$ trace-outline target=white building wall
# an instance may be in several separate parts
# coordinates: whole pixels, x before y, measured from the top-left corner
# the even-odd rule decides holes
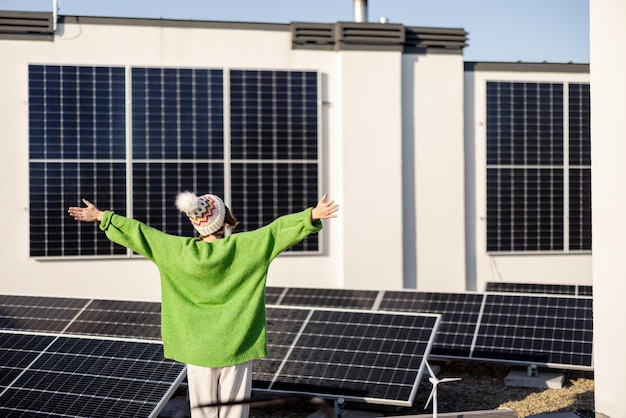
[[[410,282],[415,281],[415,289],[427,291],[466,291],[465,279],[464,172],[463,112],[463,56],[458,54],[428,54],[424,55],[406,55],[405,60],[405,83],[411,83],[413,88],[407,90],[412,94],[410,111],[405,111],[404,116],[409,119],[412,126],[406,125],[408,135],[405,141],[413,141],[413,146],[408,148],[412,155],[405,155],[405,162],[412,165],[412,190],[406,190],[405,202],[407,213],[406,228],[415,228],[414,234],[409,229],[406,242],[407,248],[414,248],[414,254],[407,253],[406,263],[415,263],[407,267],[408,273],[415,271],[415,279],[407,275],[407,287],[413,287]]]
[[[402,182],[401,81],[400,77],[402,60],[402,52],[382,51],[341,51],[341,101],[338,106],[342,124],[341,128],[343,184],[342,218],[345,240],[343,259],[343,287],[361,289],[401,289],[403,285],[402,258]]]
[[[620,0],[590,0],[591,54],[591,114],[593,238],[594,345],[595,387],[595,411],[609,417],[618,418],[626,416],[626,401],[623,378],[626,374],[626,363],[623,359],[626,339],[622,321],[626,318],[626,305],[623,298],[626,293],[626,282],[623,275],[626,270],[626,190],[622,185],[626,175],[626,122],[624,115],[626,107],[626,58],[616,50],[616,41],[626,37],[626,27],[623,23],[626,18],[626,4]]]
[[[465,111],[466,127],[466,142],[473,153],[472,159],[474,164],[473,172],[468,172],[467,179],[474,182],[475,195],[467,197],[468,204],[473,203],[475,207],[469,209],[473,217],[466,220],[474,236],[468,236],[468,248],[470,253],[474,254],[475,271],[468,271],[468,283],[475,283],[475,290],[484,291],[487,281],[500,282],[591,285],[592,279],[591,253],[554,254],[550,253],[524,254],[499,254],[486,252],[486,86],[487,81],[554,82],[581,82],[588,83],[590,79],[589,74],[579,73],[544,73],[509,71],[475,71],[465,75],[470,102]]]

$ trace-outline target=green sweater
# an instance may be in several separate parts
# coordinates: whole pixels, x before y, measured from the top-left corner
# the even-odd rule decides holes
[[[110,240],[126,247],[144,256],[155,263],[160,273],[162,305],[161,320],[161,331],[165,357],[184,363],[211,368],[229,366],[246,362],[267,355],[265,309],[265,288],[268,269],[271,261],[283,251],[302,240],[306,236],[322,229],[321,220],[311,221],[311,208],[302,212],[280,217],[268,225],[253,231],[239,233],[211,242],[204,242],[198,238],[188,238],[169,235],[135,220],[118,215],[110,211],[105,211],[100,226]]]

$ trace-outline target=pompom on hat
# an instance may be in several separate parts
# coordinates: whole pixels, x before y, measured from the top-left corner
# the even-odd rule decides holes
[[[224,203],[217,195],[207,194],[198,197],[193,192],[185,191],[177,195],[176,202],[176,207],[187,215],[194,227],[202,237],[207,236],[216,232],[223,226],[226,212],[226,208]]]

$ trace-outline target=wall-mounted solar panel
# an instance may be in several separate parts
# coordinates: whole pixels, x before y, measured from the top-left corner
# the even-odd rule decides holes
[[[126,178],[125,162],[126,158],[126,76],[124,67],[47,65],[29,65],[29,177],[30,257],[53,257],[107,255],[124,255],[126,250],[110,242],[93,224],[77,223],[66,215],[67,206],[80,204],[80,197],[87,197],[94,202],[106,202],[108,208],[121,214],[126,206],[126,184],[117,180]]]
[[[337,398],[374,403],[406,406],[412,404],[425,367],[424,362],[430,352],[440,321],[440,315],[352,310],[336,310],[316,308],[294,308],[277,306],[268,308],[268,344],[270,358],[256,360],[253,369],[254,390],[315,395],[325,398]]]
[[[160,331],[158,323],[160,304],[156,303],[0,295],[0,417],[22,416],[129,417],[156,417],[185,376],[184,365],[164,358],[161,344],[158,340]]]
[[[247,70],[232,69],[228,71],[229,82],[230,118],[230,158],[232,205],[236,215],[241,221],[240,229],[245,231],[257,228],[269,223],[279,216],[300,211],[315,204],[319,198],[320,140],[319,119],[319,74],[313,71]],[[319,234],[309,236],[288,250],[290,251],[316,252],[320,250]]]

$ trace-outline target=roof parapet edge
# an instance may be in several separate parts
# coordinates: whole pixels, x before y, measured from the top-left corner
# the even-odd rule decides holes
[[[126,25],[143,26],[166,27],[199,28],[226,29],[236,29],[285,31],[289,31],[289,24],[275,23],[251,22],[214,21],[198,20],[184,20],[168,19],[146,18],[118,17],[75,16],[60,16],[58,20],[62,23],[70,23],[75,24],[80,23],[84,24],[105,25]]]
[[[590,65],[586,63],[571,63],[527,62],[517,61],[519,62],[464,62],[464,71],[501,71],[524,72],[554,72],[577,73],[590,73]]]

